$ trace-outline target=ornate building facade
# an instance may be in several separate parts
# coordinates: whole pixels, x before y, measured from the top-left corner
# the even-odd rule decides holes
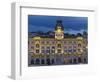
[[[56,65],[73,64],[86,64],[88,63],[88,59],[87,44],[88,43],[87,39],[87,35],[77,36],[79,35],[71,35],[73,36],[65,35],[64,32],[64,28],[62,24],[62,21],[58,20],[56,25],[55,28],[54,35],[42,36],[43,35],[31,37],[28,38],[28,65],[31,66],[39,66],[52,65]]]

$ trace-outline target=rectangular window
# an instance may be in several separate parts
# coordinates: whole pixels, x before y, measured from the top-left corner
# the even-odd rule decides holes
[[[40,51],[43,53],[45,53],[45,50]]]
[[[78,44],[78,47],[81,47],[81,44]]]
[[[47,48],[48,49],[50,49],[49,45]]]
[[[46,50],[46,53],[50,53],[50,50]]]
[[[39,53],[39,50],[36,50],[36,53]]]
[[[60,48],[61,48],[61,44],[58,44],[57,47]]]

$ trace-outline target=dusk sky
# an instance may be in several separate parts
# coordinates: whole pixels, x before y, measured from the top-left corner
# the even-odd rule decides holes
[[[73,33],[71,34],[82,33],[83,31],[87,31],[88,25],[88,18],[86,17],[76,17],[72,16],[74,17],[68,16],[48,16],[34,15],[29,15],[28,18],[28,32],[32,32],[43,31],[43,32],[54,31],[55,29],[56,21],[58,20],[62,20],[62,23],[64,28],[64,32],[67,33]]]

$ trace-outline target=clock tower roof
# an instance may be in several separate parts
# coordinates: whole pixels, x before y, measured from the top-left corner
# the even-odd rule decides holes
[[[64,30],[64,28],[62,24],[62,21],[61,20],[57,20],[56,26],[55,29],[56,30],[60,28],[62,30]]]

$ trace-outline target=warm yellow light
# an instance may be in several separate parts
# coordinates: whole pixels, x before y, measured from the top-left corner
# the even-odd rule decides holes
[[[80,51],[83,52],[82,48]]]
[[[57,32],[61,32],[61,29],[58,29]]]
[[[38,36],[37,36],[32,39],[42,39]]]
[[[77,39],[82,40],[84,38],[80,37],[77,37]]]

